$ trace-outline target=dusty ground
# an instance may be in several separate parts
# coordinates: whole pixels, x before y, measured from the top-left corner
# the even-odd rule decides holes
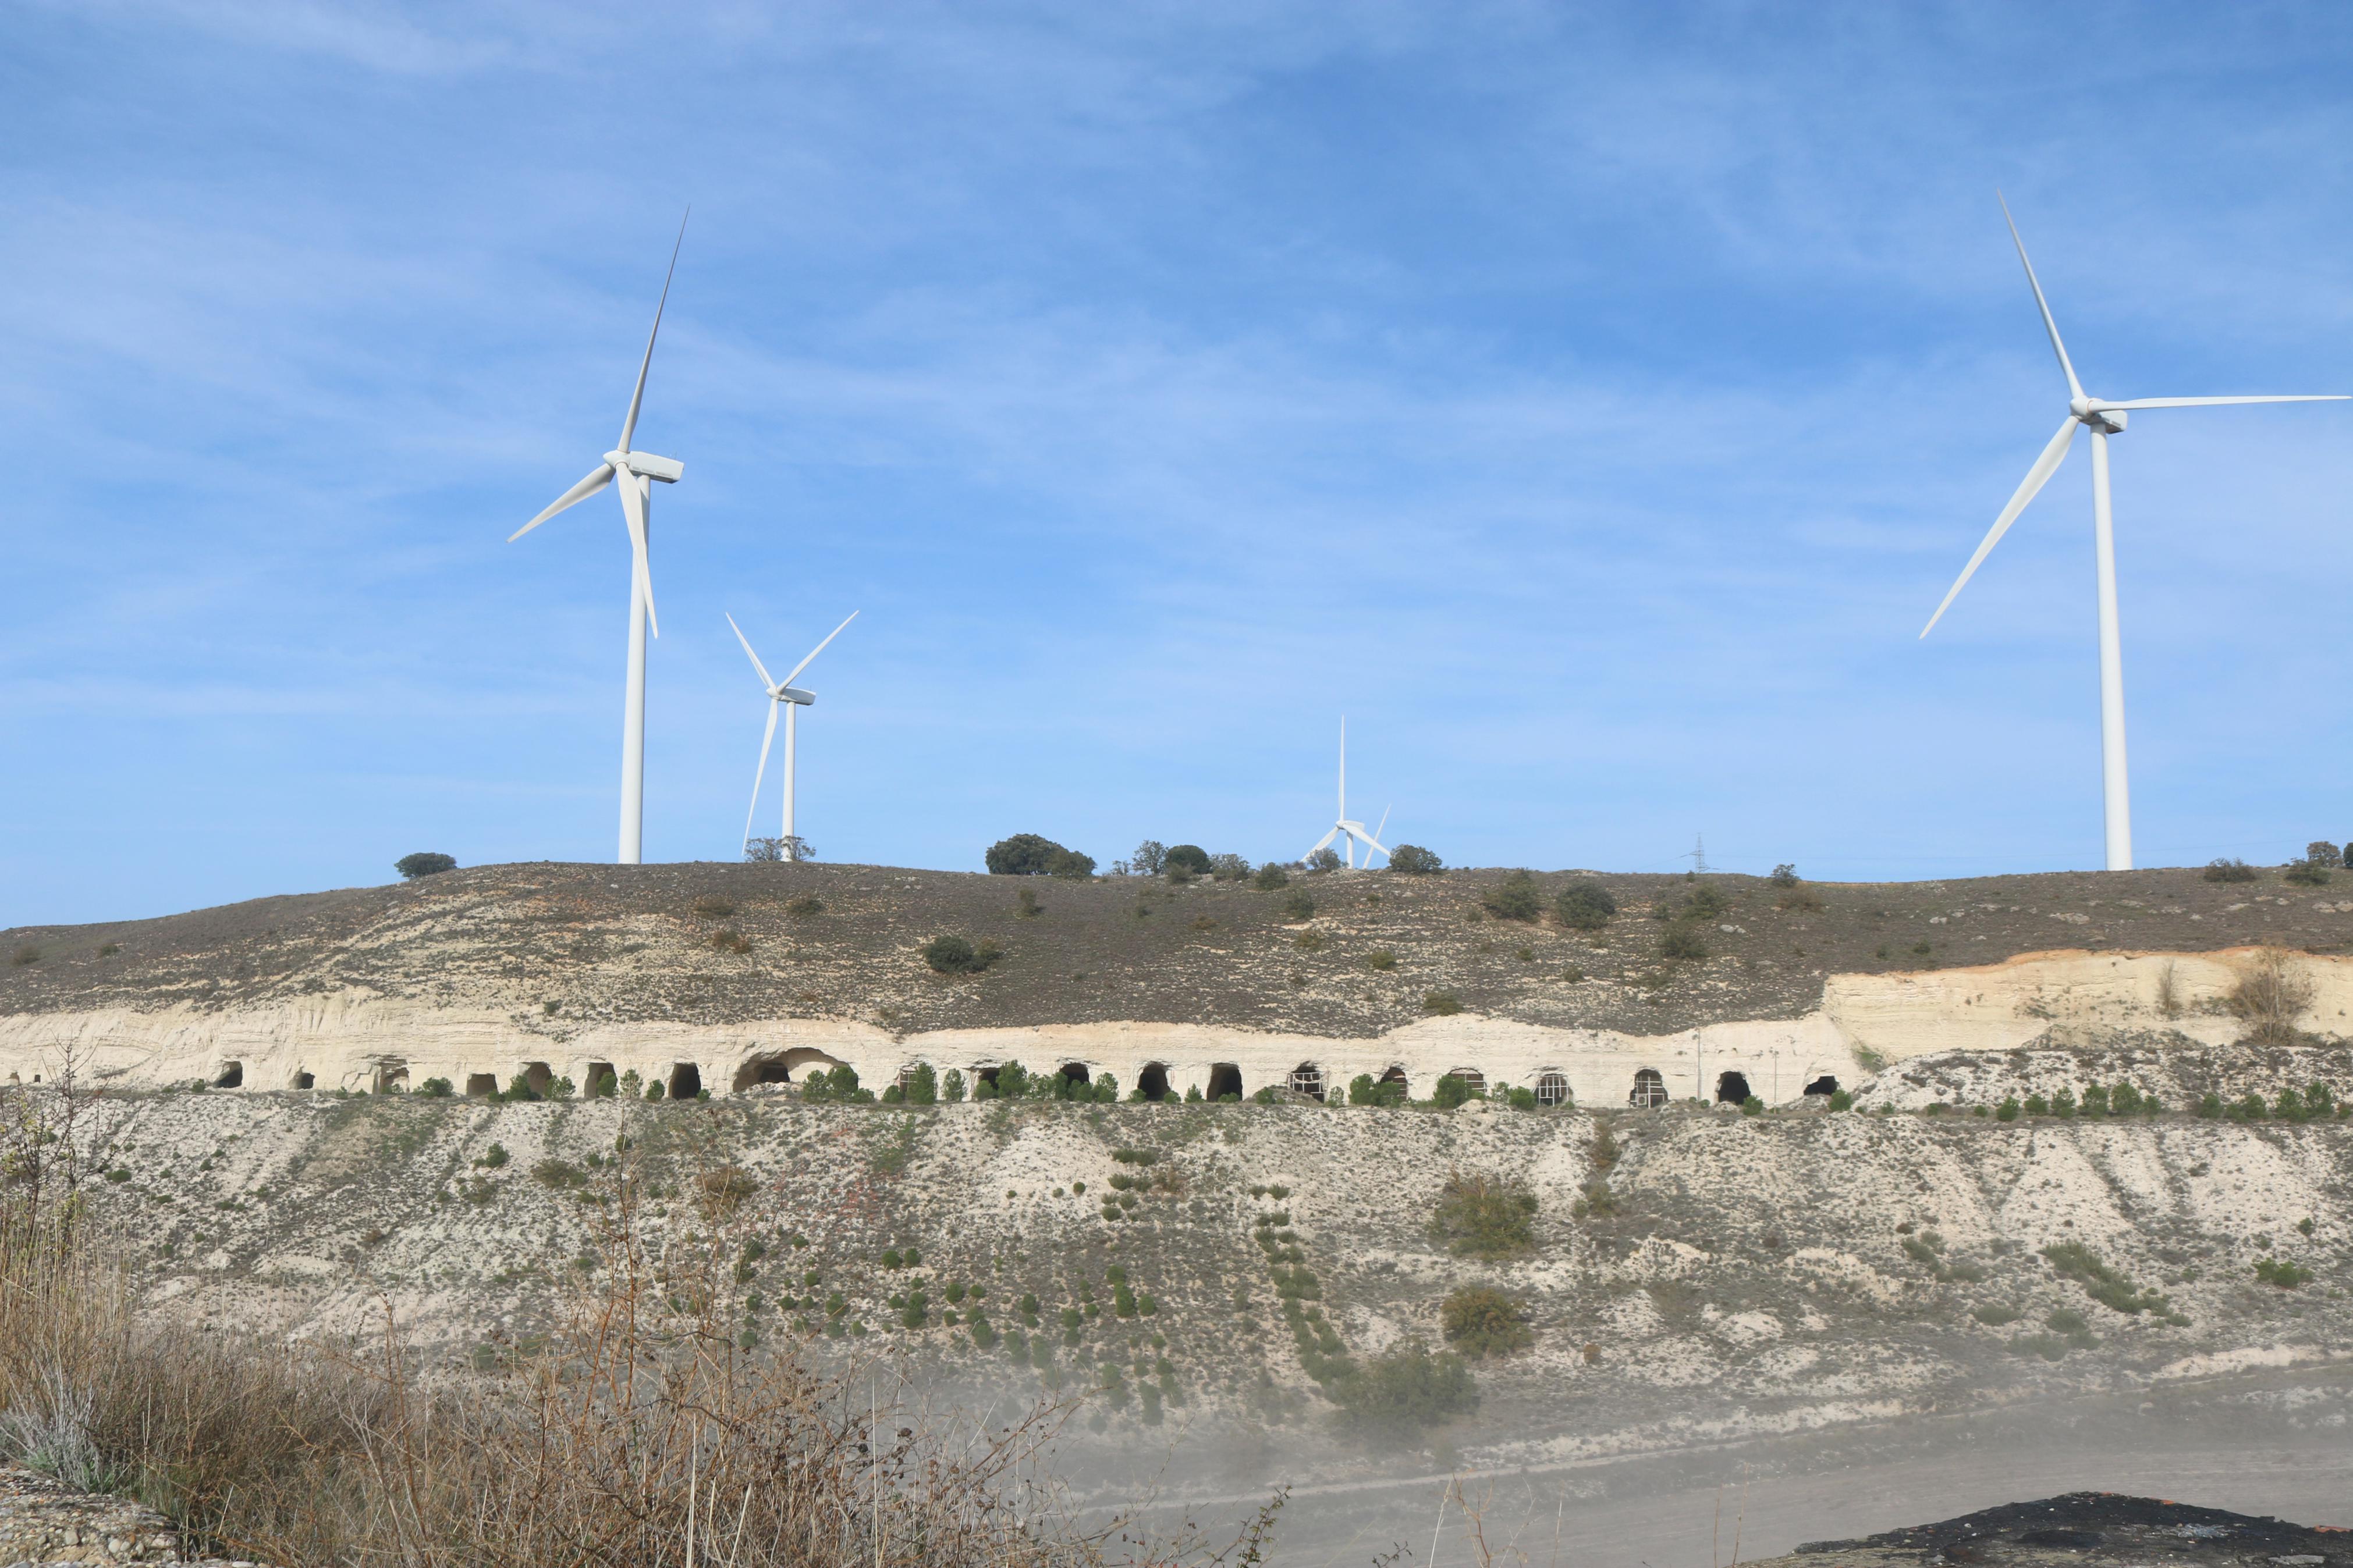
[[[1603,875],[1623,911],[1601,934],[1484,918],[1480,902],[1504,873],[1477,869],[1418,879],[1376,871],[1296,877],[1288,889],[1113,877],[1079,883],[853,866],[684,864],[637,867],[539,864],[477,868],[395,886],[277,898],[144,921],[0,931],[0,1015],[189,1005],[217,1009],[348,992],[499,1011],[557,1038],[592,1022],[657,1019],[704,1024],[791,1016],[858,1018],[901,1031],[1145,1018],[1335,1036],[1376,1034],[1419,1016],[1429,991],[1454,990],[1467,1011],[1509,1020],[1658,1034],[1734,1018],[1800,1016],[1820,1005],[1823,976],[1973,964],[2059,946],[2202,952],[2254,942],[2336,953],[2353,942],[2353,873],[2322,888],[2207,882],[2193,869],[2057,874],[1907,884],[1807,884],[1794,894],[1746,877],[1708,878],[1725,906],[1704,923],[1706,959],[1664,962],[1653,909],[1680,906],[1698,885],[1683,877]],[[998,942],[1006,957],[985,974],[951,978],[930,973],[916,950],[946,932]],[[1282,902],[1295,889],[1316,900],[1312,922],[1289,921]],[[1547,900],[1571,872],[1539,877]],[[1026,889],[1041,911],[1025,918],[1016,900]],[[794,901],[813,897],[823,908],[796,915]],[[1396,966],[1369,966],[1385,949]]]

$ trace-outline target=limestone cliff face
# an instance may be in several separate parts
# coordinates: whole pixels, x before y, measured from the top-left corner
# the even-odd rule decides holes
[[[154,1302],[272,1335],[374,1334],[392,1317],[436,1363],[528,1339],[567,1290],[595,1287],[625,1197],[661,1267],[717,1247],[734,1316],[755,1342],[806,1335],[817,1352],[869,1354],[1014,1407],[1050,1387],[1094,1387],[1116,1366],[1126,1395],[1094,1406],[1113,1431],[1148,1444],[1198,1426],[1195,1453],[1217,1454],[1220,1424],[1282,1425],[1304,1472],[1352,1462],[1321,1437],[1328,1405],[1291,1316],[1303,1302],[1351,1357],[1441,1334],[1440,1302],[1461,1286],[1491,1285],[1520,1304],[1534,1339],[1522,1352],[1477,1365],[1482,1416],[1452,1436],[1471,1464],[1525,1465],[2337,1358],[2353,1329],[2353,1123],[2243,1124],[2183,1116],[2094,1121],[1692,1109],[1609,1112],[1004,1103],[913,1110],[805,1104],[776,1095],[664,1105],[173,1092],[106,1095],[78,1118],[94,1205]],[[1536,1203],[1526,1252],[1488,1259],[1457,1255],[1429,1231],[1440,1192],[1456,1171],[1521,1183]],[[2254,1088],[2263,1063],[2206,1052],[2224,1088]],[[2343,1063],[2311,1051],[2289,1068],[2353,1094]],[[2085,1255],[2114,1277],[2101,1300]]]
[[[1820,1007],[1797,1016],[1733,1019],[1655,1036],[1470,1015],[1422,1018],[1378,1034],[1330,1036],[1187,1022],[1127,1019],[899,1033],[855,1018],[780,1017],[719,1023],[628,1021],[551,1027],[545,1018],[353,994],[248,1006],[24,1013],[0,1017],[0,1073],[21,1082],[54,1079],[70,1045],[90,1081],[141,1089],[199,1081],[245,1091],[415,1089],[438,1077],[461,1093],[495,1093],[521,1079],[542,1089],[557,1078],[584,1088],[607,1069],[680,1092],[720,1095],[797,1080],[811,1067],[847,1063],[877,1089],[919,1060],[974,1079],[1004,1062],[1115,1078],[1123,1090],[1249,1094],[1269,1084],[1336,1096],[1356,1075],[1401,1075],[1417,1097],[1440,1075],[1460,1071],[1592,1105],[1750,1095],[1785,1105],[1827,1081],[1854,1089],[1878,1065],[1945,1053],[2012,1050],[2041,1039],[2167,1033],[2186,1045],[2224,1046],[2246,1032],[2228,998],[2270,950],[2242,949],[2207,953],[2031,952],[1981,967],[1827,977]],[[2277,961],[2301,1005],[2293,1021],[2314,1034],[2337,1034],[2353,1005],[2353,959],[2294,953]]]

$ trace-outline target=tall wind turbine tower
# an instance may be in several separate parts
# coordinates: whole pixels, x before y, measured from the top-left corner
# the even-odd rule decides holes
[[[659,637],[649,574],[649,521],[651,484],[675,482],[682,477],[682,462],[632,449],[632,440],[640,412],[651,358],[685,226],[683,219],[617,446],[604,456],[597,467],[508,539],[512,542],[617,480],[632,553],[631,587],[624,717],[617,860],[623,864],[641,864],[646,652],[649,631]]]
[[[2126,429],[2130,410],[2249,404],[2346,400],[2346,395],[2308,395],[2162,397],[2113,402],[2086,395],[2073,367],[2005,200],[2002,208],[2069,394],[2066,417],[2021,483],[1920,635],[1924,639],[2000,540],[2064,460],[2079,424],[2090,432],[2099,636],[2105,832],[2107,869],[2126,871],[2133,865],[2107,441]]]
[[[1365,847],[1364,866],[1369,868],[1373,852],[1377,851],[1385,857],[1390,852],[1378,841],[1377,831],[1367,831],[1361,821],[1347,817],[1345,799],[1345,717],[1341,721],[1338,782],[1338,816],[1334,825],[1303,858],[1310,860],[1336,839],[1345,836],[1346,864],[1353,868],[1356,864],[1356,849],[1360,843]],[[1384,812],[1381,826],[1385,829],[1388,812]]]

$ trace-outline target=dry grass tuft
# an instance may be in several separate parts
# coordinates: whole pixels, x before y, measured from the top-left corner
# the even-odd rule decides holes
[[[2292,1043],[2299,1037],[2294,1020],[2308,1007],[2315,993],[2310,980],[2293,968],[2286,954],[2276,949],[2262,949],[2251,964],[2241,972],[2241,979],[2227,999],[2232,1011],[2250,1025],[2250,1039],[2264,1043]]]

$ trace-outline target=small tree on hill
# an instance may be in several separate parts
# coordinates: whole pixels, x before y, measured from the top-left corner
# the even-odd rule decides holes
[[[1556,895],[1555,901],[1556,914],[1564,926],[1580,931],[1597,931],[1604,928],[1619,910],[1614,897],[1603,884],[1590,878],[1582,878],[1572,881]]]
[[[1498,918],[1534,922],[1541,916],[1543,905],[1540,892],[1532,874],[1525,870],[1514,870],[1482,899],[1482,908]]]
[[[436,852],[418,852],[405,856],[395,863],[395,868],[403,879],[411,880],[456,869],[458,862],[450,855]]]
[[[1388,869],[1405,875],[1432,875],[1443,871],[1443,862],[1436,853],[1425,847],[1408,844],[1399,844],[1389,853]]]
[[[1035,834],[1018,834],[997,842],[986,852],[986,867],[992,875],[1050,875],[1075,878],[1092,877],[1096,864],[1092,857],[1068,849],[1058,843]]]
[[[1165,870],[1167,853],[1166,847],[1157,840],[1147,838],[1140,843],[1132,853],[1128,862],[1134,874],[1143,876],[1158,876]]]
[[[1165,854],[1165,867],[1181,866],[1196,876],[1206,874],[1211,869],[1211,857],[1199,846],[1189,844],[1182,844],[1170,847]]]

